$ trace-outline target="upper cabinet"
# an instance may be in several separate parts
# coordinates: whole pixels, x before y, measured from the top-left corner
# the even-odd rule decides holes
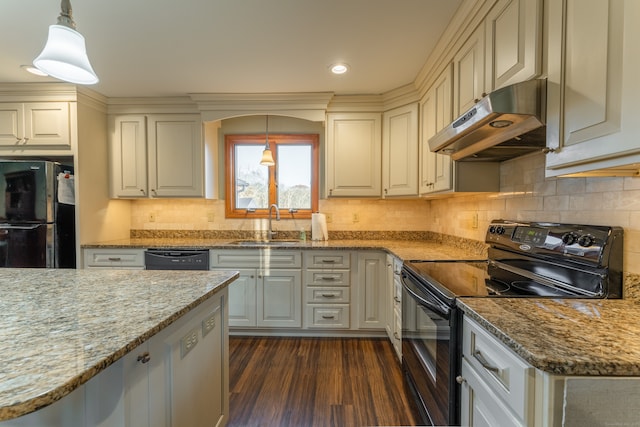
[[[484,24],[480,24],[454,56],[453,61],[454,70],[453,85],[454,100],[453,104],[454,114],[457,117],[470,108],[482,98],[486,95],[484,86],[485,82],[485,33]]]
[[[35,102],[13,103],[0,103],[0,151],[16,155],[24,154],[28,155],[55,154],[67,155],[71,153],[72,147],[72,110],[75,112],[75,103],[72,107],[70,102]]]
[[[549,36],[548,63],[547,144],[551,151],[546,157],[546,176],[573,174],[602,175],[637,175],[640,158],[640,122],[635,115],[637,96],[640,91],[640,44],[640,3],[636,0],[566,0],[549,2]]]
[[[491,10],[485,20],[485,80],[484,91],[489,92],[511,84],[528,80],[537,77],[541,74],[542,60],[542,0],[500,0]]]
[[[418,104],[415,103],[388,111],[383,114],[382,169],[383,197],[400,196],[417,196],[418,192]]]
[[[381,197],[381,113],[331,113],[327,115],[326,140],[326,196],[369,197]]]
[[[449,155],[436,154],[430,150],[428,140],[452,121],[452,67],[448,66],[420,101],[421,121],[419,191],[422,194],[442,191],[451,189],[452,183],[452,161]]]
[[[204,197],[204,179],[202,125],[199,114],[156,114],[154,115],[127,115],[111,117],[112,137],[110,141],[111,196],[116,198],[177,197]]]

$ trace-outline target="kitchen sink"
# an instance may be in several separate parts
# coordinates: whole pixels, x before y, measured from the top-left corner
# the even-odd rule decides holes
[[[267,241],[263,240],[241,240],[233,241],[229,243],[230,245],[247,246],[289,246],[296,245],[302,242],[298,240],[289,240],[279,239],[281,240],[276,239],[276,240]]]

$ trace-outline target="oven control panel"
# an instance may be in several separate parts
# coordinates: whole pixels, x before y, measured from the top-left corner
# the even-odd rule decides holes
[[[597,226],[551,223],[520,222],[500,220],[494,220],[488,228],[485,241],[492,246],[522,253],[559,256],[578,259],[599,264],[605,251],[615,239],[622,240],[622,229],[618,227]]]

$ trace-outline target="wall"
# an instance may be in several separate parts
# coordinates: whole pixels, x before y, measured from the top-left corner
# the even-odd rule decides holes
[[[630,273],[640,273],[640,239],[640,178],[621,177],[609,178],[544,178],[544,154],[535,154],[504,162],[501,166],[501,192],[496,194],[460,196],[440,199],[399,200],[341,199],[321,200],[320,209],[333,219],[328,225],[329,230],[420,231],[432,231],[482,241],[489,222],[496,218],[623,226],[625,230],[624,269]],[[235,220],[224,220],[224,202],[212,200],[140,200],[133,202],[131,224],[133,229],[235,229],[246,230],[265,229],[265,221]],[[308,219],[276,222],[274,229],[297,230],[301,227],[310,228]],[[358,219],[354,223],[354,213]]]

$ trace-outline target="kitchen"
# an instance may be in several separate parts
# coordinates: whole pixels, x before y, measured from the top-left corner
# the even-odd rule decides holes
[[[503,162],[499,167],[500,181],[499,190],[486,194],[459,195],[455,197],[393,198],[330,197],[320,199],[319,210],[328,215],[330,239],[338,241],[341,231],[363,236],[374,232],[416,232],[433,233],[481,242],[491,220],[497,218],[552,221],[565,223],[618,225],[625,229],[624,268],[626,281],[637,283],[639,273],[637,259],[639,250],[634,243],[639,226],[637,203],[639,186],[635,177],[625,171],[602,176],[579,176],[567,178],[545,177],[547,159],[554,154],[539,153]],[[155,105],[156,111],[129,105],[123,99],[109,100],[92,93],[88,95],[79,90],[77,139],[83,143],[77,145],[78,178],[77,191],[82,204],[77,206],[79,222],[79,245],[128,238],[131,232],[140,237],[154,237],[160,235],[196,235],[202,230],[215,234],[216,230],[253,230],[254,222],[245,220],[225,219],[224,201],[214,199],[180,199],[179,207],[173,199],[110,199],[106,185],[97,186],[93,183],[106,183],[108,175],[106,136],[104,128],[89,123],[104,121],[105,112],[97,108],[86,108],[92,102],[106,102],[109,106],[107,113],[125,114],[154,113],[163,109]],[[171,112],[190,113],[200,112],[214,123],[229,111],[239,111],[235,100],[227,100],[227,105],[218,105],[225,100],[199,98],[194,106],[193,98],[185,97],[178,100],[180,104]],[[324,127],[292,119],[279,118],[271,123],[276,131],[279,127],[290,129],[291,120],[302,128],[313,127],[324,136]],[[308,220],[276,221],[277,230],[297,232],[301,226],[310,230]],[[490,8],[487,2],[465,2],[466,11],[480,15]],[[263,120],[248,121],[243,127],[250,132],[262,132]],[[296,102],[280,98],[271,113],[275,115]],[[427,89],[437,76],[420,77],[415,80]],[[458,47],[472,31],[468,30],[459,34]],[[556,8],[555,2],[546,2],[544,9],[548,13]],[[211,131],[215,137],[217,129],[209,129],[205,126],[205,140]],[[332,106],[339,113],[338,99],[333,99]],[[632,165],[636,160],[630,154],[626,161]],[[3,92],[11,92],[12,88],[3,84]],[[234,125],[229,121],[223,120],[221,126]],[[380,103],[380,97],[371,97],[374,103]],[[429,59],[427,65],[437,64],[435,59]],[[627,10],[626,16],[638,16]],[[633,91],[633,86],[625,87],[625,91]],[[256,105],[260,105],[260,98],[256,96]],[[304,116],[299,110],[294,116]],[[104,156],[94,156],[99,151]],[[402,98],[401,90],[396,96]]]

